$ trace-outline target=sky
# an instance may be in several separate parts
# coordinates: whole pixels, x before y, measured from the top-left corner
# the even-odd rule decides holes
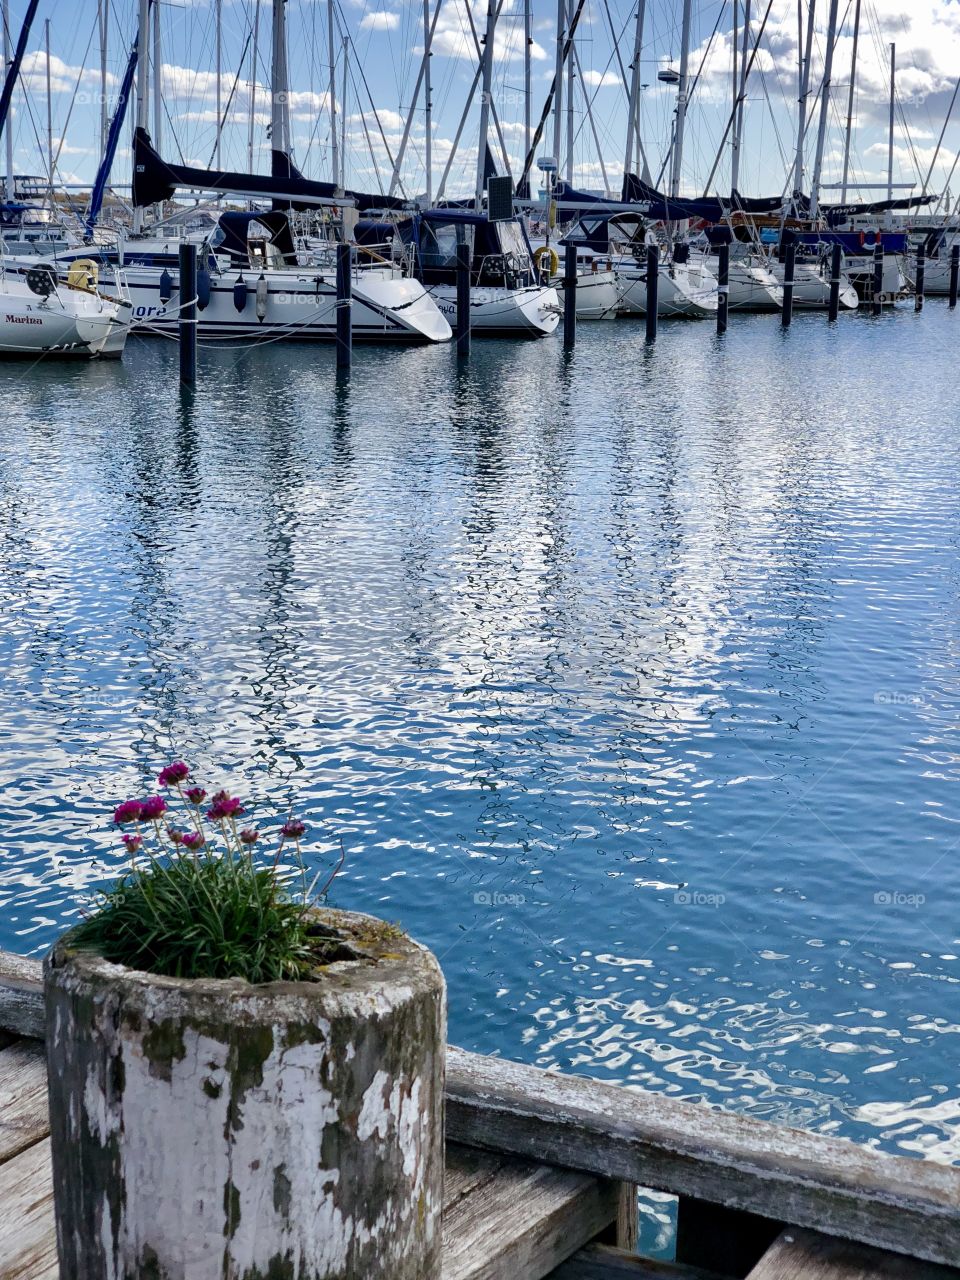
[[[960,76],[960,0],[863,0],[855,91],[851,176],[861,184],[886,182],[889,96],[889,44],[896,43],[895,182],[923,186]],[[98,7],[108,5],[107,108],[111,112],[136,23],[137,0],[41,0],[11,121],[17,173],[44,174],[48,166],[46,23],[49,19],[52,132],[58,183],[89,184],[100,154],[101,81]],[[424,49],[422,0],[333,0],[337,131],[345,130],[345,181],[356,189],[386,190]],[[577,73],[574,96],[574,182],[582,188],[619,190],[623,172],[629,70],[637,6],[624,0],[587,0],[577,34]],[[739,188],[745,193],[770,195],[787,189],[796,141],[798,54],[798,0],[752,0],[751,46],[769,10],[748,83]],[[215,0],[161,0],[160,13],[162,111],[159,148],[172,161],[207,166],[213,162],[216,128]],[[229,105],[221,141],[223,167],[247,169],[251,135],[254,171],[269,172],[270,0],[222,0],[221,103]],[[744,0],[693,0],[691,74],[697,74],[687,121],[680,192],[699,194],[714,166],[731,111],[733,24],[742,32]],[[288,0],[291,113],[294,161],[310,177],[330,179],[332,171],[327,0]],[[438,189],[478,63],[469,17],[481,37],[486,22],[487,0],[442,0],[433,43],[433,189]],[[658,71],[679,64],[682,0],[647,0],[641,67],[641,137],[652,175],[658,177],[669,152],[677,89],[657,80]],[[523,0],[503,0],[496,34],[492,96],[511,163],[517,170],[524,150]],[[839,0],[840,27],[828,104],[823,182],[839,182],[850,73],[855,0]],[[558,3],[532,0],[532,114],[538,120],[554,71]],[[806,187],[813,161],[830,0],[800,0],[804,16],[816,5],[810,125],[806,135]],[[454,196],[474,188],[480,109],[475,101],[449,169],[445,193]],[[422,98],[416,103],[401,177],[406,195],[425,191],[425,117]],[[957,98],[928,188],[943,191],[960,146],[960,102]],[[730,148],[720,150],[713,190],[730,189]],[[129,182],[128,132],[113,174],[117,182]],[[27,1],[8,0],[14,40]],[[553,152],[552,120],[538,153]],[[567,125],[564,117],[559,159],[565,165]],[[255,65],[252,33],[259,9],[259,38]],[[951,185],[960,194],[960,165]],[[878,198],[866,185],[862,197]]]

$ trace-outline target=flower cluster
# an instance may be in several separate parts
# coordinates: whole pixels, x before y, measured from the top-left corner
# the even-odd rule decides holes
[[[195,857],[201,850],[211,848],[211,838],[219,832],[230,856],[252,857],[254,846],[263,840],[257,827],[238,828],[237,821],[246,811],[241,799],[222,789],[212,795],[204,818],[215,828],[212,832],[206,827],[201,807],[207,798],[207,790],[197,785],[183,786],[190,778],[189,765],[179,760],[166,765],[156,778],[162,788],[175,790],[186,808],[193,829],[182,829],[174,825],[162,825],[169,821],[169,805],[163,795],[158,794],[139,800],[128,800],[118,805],[113,814],[113,822],[120,827],[134,826],[135,831],[122,834],[122,842],[131,858],[145,849],[140,823],[149,823],[153,827],[162,851],[178,857],[184,849]],[[277,859],[286,841],[293,841],[300,858],[300,841],[306,832],[306,825],[300,818],[288,817],[280,826]],[[342,846],[340,861],[320,893],[325,893],[343,864]]]

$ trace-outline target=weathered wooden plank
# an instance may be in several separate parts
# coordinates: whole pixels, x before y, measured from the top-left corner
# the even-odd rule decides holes
[[[0,1051],[0,1162],[6,1161],[48,1135],[49,1131],[45,1058],[42,1044],[35,1041],[18,1041]]]
[[[53,1280],[57,1275],[49,1140],[45,1139],[0,1166],[0,1280]]]
[[[729,1277],[722,1277],[715,1272],[677,1263],[645,1259],[611,1246],[592,1244],[579,1251],[549,1275],[548,1280],[729,1280]]]
[[[886,1156],[851,1143],[664,1097],[450,1049],[447,1058],[447,1133],[453,1141],[511,1153],[703,1200],[938,1262],[953,1263],[960,1257],[960,1168]]]
[[[790,1228],[782,1233],[767,1253],[750,1272],[747,1280],[960,1280],[960,1271],[953,1268],[921,1263],[896,1254],[833,1238],[814,1231]]]
[[[0,1028],[20,1036],[42,1038],[44,1034],[44,1016],[41,962],[0,950]]]
[[[475,1190],[478,1186],[494,1177],[503,1164],[505,1158],[498,1154],[448,1143],[446,1147],[446,1157],[444,1187],[444,1212],[448,1212],[458,1201]]]
[[[617,1186],[590,1176],[522,1161],[505,1162],[493,1178],[481,1183],[446,1209],[443,1218],[442,1280],[539,1280],[615,1218],[617,1210]]]
[[[600,1235],[599,1242],[611,1245],[629,1253],[636,1251],[639,1237],[639,1214],[638,1189],[635,1184],[621,1181],[618,1185],[618,1205],[616,1221]]]

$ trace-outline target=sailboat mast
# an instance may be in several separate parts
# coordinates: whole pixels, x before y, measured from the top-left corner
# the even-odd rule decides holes
[[[254,172],[254,135],[258,58],[260,11],[261,0],[256,0],[253,28],[250,82],[250,100],[248,126],[248,172]]]
[[[336,59],[334,45],[334,21],[333,0],[327,0],[327,13],[329,68],[329,80],[328,91],[331,135],[332,181],[337,188],[341,185],[336,100]]]
[[[750,46],[751,0],[744,0],[739,82],[734,107],[731,177],[731,187],[733,191],[739,188],[740,172],[740,159],[743,133],[744,111],[748,70],[748,58]]]
[[[346,187],[346,134],[348,79],[348,62],[349,40],[345,34],[342,38],[342,86],[340,106],[341,122],[341,184]]]
[[[13,154],[13,133],[9,118],[6,122],[6,136],[5,141],[6,157],[5,198],[11,203],[15,198],[14,163]],[[5,77],[10,74],[12,57],[11,52],[9,0],[3,0],[2,10],[3,30],[3,52]]]
[[[890,43],[890,90],[888,144],[888,166],[887,198],[891,203],[893,199],[894,136],[895,122],[895,89],[896,67],[896,43]],[[885,218],[885,225],[888,230],[892,227],[893,218],[892,209],[888,209]]]
[[[152,62],[154,104],[153,117],[153,144],[158,151],[162,150],[161,136],[162,96],[162,70],[161,47],[160,12],[160,0],[153,0],[153,37]]]
[[[530,149],[532,125],[531,120],[531,99],[532,93],[531,72],[532,25],[531,0],[524,0],[524,155],[528,154]]]
[[[823,79],[821,91],[820,109],[814,166],[811,185],[811,194],[810,217],[816,219],[818,211],[820,187],[829,108],[834,50],[836,39],[839,0],[830,0],[827,29]]]
[[[290,147],[290,137],[287,95],[287,61],[285,11],[286,0],[275,0],[272,6],[273,16],[272,42],[271,115],[271,140],[273,150],[281,152],[289,159]]]
[[[627,129],[624,163],[624,176],[633,171],[634,161],[634,145],[635,135],[639,135],[639,100],[641,72],[640,67],[645,11],[645,0],[639,0],[637,11],[629,94]]]
[[[559,160],[561,140],[561,131],[563,88],[563,56],[565,37],[565,26],[566,0],[558,0],[556,47],[554,112],[553,155]]]
[[[739,185],[739,166],[743,135],[744,116],[748,70],[748,56],[750,48],[751,8],[751,0],[745,0],[741,57],[741,65],[740,86],[737,103],[734,123],[736,167],[736,181],[735,185]]]
[[[567,59],[567,106],[566,177],[568,185],[573,186],[573,180],[575,120],[574,111],[574,90],[575,72],[574,59],[575,43],[572,39]],[[573,14],[573,0],[567,0],[566,25],[568,31],[571,25]]]
[[[432,92],[430,66],[432,36],[430,14],[430,0],[423,0],[424,60],[424,101],[425,123],[425,191],[427,207],[431,207],[433,202],[432,191]]]
[[[804,147],[807,118],[807,104],[809,92],[811,63],[816,0],[809,0],[808,22],[801,60],[799,85],[797,140],[794,173],[794,194],[798,197],[802,192],[802,187],[804,160]],[[802,34],[802,20],[799,27]],[[799,12],[802,18],[802,8]]]
[[[738,0],[733,0],[732,61],[732,110],[735,116],[738,101],[739,87],[738,62],[739,6]],[[736,154],[737,142],[736,130],[731,134],[731,191],[737,186],[737,158]]]
[[[100,47],[100,119],[101,141],[100,149],[102,155],[106,147],[109,124],[107,105],[107,75],[108,71],[107,62],[109,15],[109,0],[98,0],[98,20]]]
[[[849,168],[857,66],[857,60],[860,28],[861,0],[856,0],[855,7],[850,79],[844,145],[842,181],[841,190],[841,203],[846,203],[849,172]]]
[[[49,17],[45,22],[46,87],[47,133],[47,162],[49,197],[52,205],[53,199],[54,177],[52,105],[51,60],[50,23]]]
[[[139,52],[137,66],[136,93],[136,113],[135,122],[136,128],[148,131],[148,96],[150,71],[149,10],[149,0],[139,0],[138,31],[137,43]],[[134,207],[132,231],[136,235],[143,231],[144,211],[141,206]]]
[[[679,195],[686,114],[689,88],[689,54],[691,26],[692,0],[684,0],[682,21],[681,50],[676,121],[673,150],[670,193],[674,198]]]
[[[488,0],[486,25],[483,54],[481,110],[477,170],[476,195],[476,211],[481,211],[485,180],[486,158],[488,142],[490,107],[492,87],[493,57],[497,10],[494,6],[494,0]]]
[[[216,0],[215,7],[215,41],[216,79],[216,125],[215,148],[215,167],[219,170],[221,166],[222,101],[222,0]]]

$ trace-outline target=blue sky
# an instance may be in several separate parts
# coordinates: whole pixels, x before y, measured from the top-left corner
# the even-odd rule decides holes
[[[886,180],[887,44],[895,40],[899,67],[895,180],[918,183],[931,160],[960,68],[960,4],[955,0],[909,0],[863,0],[853,172],[862,182]],[[346,181],[373,191],[389,179],[388,149],[395,151],[415,81],[422,44],[423,0],[336,0],[336,86],[341,97],[344,35],[349,36],[346,114]],[[17,172],[42,173],[46,163],[46,62],[43,20],[50,19],[54,136],[61,182],[90,182],[99,154],[99,47],[96,0],[41,0],[13,122]],[[631,58],[635,6],[620,0],[588,0],[577,36],[581,76],[576,93],[574,181],[589,188],[620,187],[627,94],[612,32],[618,36],[623,65]],[[213,0],[172,0],[161,5],[163,151],[170,158],[206,165],[214,152],[216,90]],[[740,188],[755,194],[781,191],[794,146],[797,62],[796,0],[774,0],[749,88]],[[250,36],[257,0],[223,0],[223,102],[233,93],[233,106],[221,141],[224,166],[245,168],[252,106],[255,169],[268,169],[269,0],[260,0],[260,54],[254,76]],[[701,187],[713,163],[730,107],[733,0],[694,0],[692,69],[704,66],[688,119],[682,189],[691,195]],[[326,0],[289,0],[288,9],[294,150],[297,161],[311,177],[331,176]],[[465,5],[470,2],[478,33],[485,23],[485,0],[443,0],[432,59],[434,119],[434,188],[438,184],[477,63]],[[657,70],[679,60],[680,0],[647,0],[642,102],[643,142],[655,176],[668,147],[676,91],[657,82]],[[523,141],[522,0],[504,0],[497,38],[494,95],[511,160],[519,160]],[[853,0],[839,0],[846,22],[835,58],[824,180],[838,179],[849,76]],[[537,118],[553,71],[557,4],[533,0],[533,100]],[[114,94],[135,24],[137,0],[110,0],[108,95]],[[446,190],[451,195],[472,189],[478,128],[476,108],[468,121]],[[403,176],[407,193],[424,189],[424,115],[418,108]],[[960,145],[960,101],[930,187],[941,188]],[[814,81],[820,81],[828,0],[817,0]],[[26,0],[11,0],[11,25],[18,28]],[[118,157],[117,181],[128,179],[129,151]],[[718,171],[721,189],[730,181],[727,152]],[[755,32],[767,0],[752,0]],[[812,159],[815,125],[807,136]],[[590,99],[593,124],[583,106]]]

